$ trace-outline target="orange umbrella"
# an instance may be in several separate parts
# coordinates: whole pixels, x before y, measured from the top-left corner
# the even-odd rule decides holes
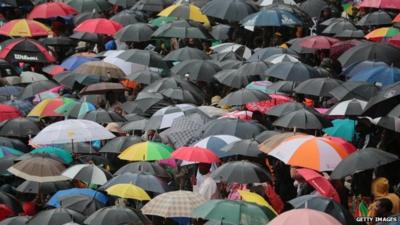
[[[73,100],[66,98],[55,98],[53,99],[46,99],[42,101],[32,109],[28,116],[35,117],[52,117],[63,116],[65,115],[56,112],[56,109],[68,102],[74,101]]]

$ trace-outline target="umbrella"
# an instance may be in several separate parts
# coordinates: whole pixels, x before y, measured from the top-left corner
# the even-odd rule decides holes
[[[29,151],[28,147],[23,142],[18,139],[9,138],[3,137],[0,136],[0,145],[11,148],[17,149],[21,151],[25,152]]]
[[[345,159],[341,161],[333,171],[331,175],[331,179],[340,179],[347,176],[363,171],[376,168],[380,166],[385,165],[398,160],[398,158],[396,155],[374,148],[364,148],[366,149],[359,150],[351,154]]]
[[[239,67],[238,72],[239,73],[252,79],[256,79],[261,75],[263,74],[266,69],[268,69],[268,64],[262,61],[258,61],[260,62],[249,62],[244,64]]]
[[[173,17],[181,18],[182,19],[186,19],[203,23],[208,24],[209,24],[209,21],[206,15],[203,14],[199,7],[196,6],[192,4],[189,4],[185,2],[181,3],[173,4],[172,5],[166,8],[159,13],[158,16]]]
[[[112,5],[105,0],[67,0],[69,1],[64,2],[77,10],[77,11],[81,13],[88,12],[95,12],[99,13],[101,12],[105,12],[111,9],[112,7]]]
[[[337,38],[341,38],[358,39],[363,39],[365,35],[363,31],[361,30],[343,30],[342,32],[338,32],[334,37]]]
[[[326,1],[322,0],[308,0],[303,2],[299,5],[299,8],[306,13],[311,17],[319,18],[320,14],[323,9],[328,7],[328,3]]]
[[[139,162],[135,162],[127,164],[119,169],[113,174],[116,175],[121,175],[125,173],[141,173],[141,172],[159,177],[166,178],[170,178],[170,177],[164,168],[153,162],[141,161]]]
[[[365,81],[372,84],[380,84],[384,86],[390,85],[398,81],[400,81],[400,69],[385,64],[381,66],[375,67],[369,70],[362,70],[358,72],[351,76],[349,80],[356,81]]]
[[[337,219],[341,224],[346,225],[350,225],[355,223],[353,216],[349,212],[346,208],[331,199],[325,197],[312,195],[304,195],[291,200],[289,203],[295,208],[298,209],[304,208],[311,209],[327,213]]]
[[[273,84],[272,82],[265,80],[263,81],[254,81],[250,83],[246,86],[246,89],[254,90],[258,90],[263,92],[267,94],[272,94],[274,93],[270,90],[268,90],[268,87]]]
[[[51,54],[49,50],[38,41],[32,39],[20,38],[15,39],[11,39],[1,43],[0,58],[8,61],[9,62],[17,62],[38,63],[52,63],[56,61],[55,57]]]
[[[244,190],[238,190],[239,193],[242,200],[250,203],[254,203],[260,206],[263,206],[271,211],[275,215],[277,215],[276,211],[275,211],[269,203],[260,195],[256,193]]]
[[[152,33],[154,32],[152,27],[148,24],[144,23],[134,23],[136,24],[131,24],[123,28],[116,33],[115,33],[114,37],[118,40],[122,42],[145,42],[150,40],[151,38]]]
[[[328,225],[337,225],[341,224],[340,222],[333,217],[326,213],[318,211],[311,209],[293,209],[279,215],[269,222],[270,225],[281,225],[291,223],[293,223],[301,225],[315,225],[323,223],[323,224]]]
[[[398,82],[394,84],[389,86],[385,89],[380,92],[376,95],[371,98],[365,108],[363,115],[367,116],[371,116],[373,118],[386,115],[388,113],[397,105],[398,98],[400,93],[400,89],[399,88],[400,82]]]
[[[3,35],[11,37],[34,37],[47,36],[52,33],[51,29],[45,25],[39,22],[33,20],[19,19],[15,19],[17,20],[12,20],[1,26],[0,30],[0,34]]]
[[[399,118],[391,116],[383,116],[385,117],[381,117],[375,118],[372,122],[377,126],[382,127],[395,132],[399,132],[400,130],[399,124],[400,122]]]
[[[202,7],[202,12],[208,16],[217,18],[234,22],[240,21],[247,16],[255,12],[256,12],[256,6],[249,1],[239,0],[214,0],[216,1],[211,1]]]
[[[138,1],[136,0],[109,0],[109,1],[111,4],[121,6],[123,8],[129,8],[135,5]]]
[[[232,56],[233,53],[237,53],[233,55],[234,56],[236,57],[232,59],[237,59],[237,55],[241,57],[242,58],[249,59],[252,53],[250,49],[244,45],[239,44],[230,42],[225,42],[227,43],[223,43],[216,45],[212,46],[211,48],[214,52],[219,53],[225,53]]]
[[[169,6],[174,3],[173,2],[172,0],[140,0],[131,8],[134,10],[146,11],[151,12],[159,12],[161,11],[168,6]]]
[[[260,165],[246,161],[235,161],[226,163],[219,167],[211,174],[214,180],[219,181],[230,183],[250,184],[253,183],[262,183],[271,180],[271,175],[263,168]]]
[[[2,191],[0,191],[0,204],[7,207],[8,209],[12,210],[11,215],[17,214],[23,211],[20,202],[12,195],[6,192]]]
[[[335,43],[331,48],[329,54],[331,57],[336,59],[337,58],[346,51],[351,48],[355,46],[356,46],[361,43],[361,42],[355,39],[353,39],[351,40],[343,41]]]
[[[387,12],[382,10],[377,10],[379,11],[372,12],[365,15],[358,21],[356,25],[359,26],[365,26],[369,27],[370,26],[377,26],[388,25],[392,24],[392,18]]]
[[[120,175],[116,176],[100,187],[100,190],[104,190],[114,185],[119,184],[133,184],[139,187],[144,189],[144,190],[156,193],[163,193],[167,191],[169,189],[165,182],[163,181],[159,178],[154,175],[142,172],[134,173],[127,172]]]
[[[29,113],[33,107],[32,103],[30,101],[16,100],[10,100],[2,103],[5,105],[7,105],[16,107],[22,115],[25,115]],[[1,92],[1,87],[0,89],[0,94]]]
[[[99,59],[97,58],[81,56],[76,56],[74,55],[64,60],[60,65],[61,66],[65,68],[66,70],[70,70],[70,71],[74,70],[80,66],[81,65],[87,62],[94,61],[99,61]]]
[[[290,62],[284,62],[276,64],[273,65],[265,71],[264,76],[269,77],[274,77],[282,80],[289,81],[304,81],[313,78],[321,77],[321,74],[314,68],[306,64],[299,62],[294,63]]]
[[[23,155],[25,153],[18,151],[18,150],[3,146],[0,146],[0,158],[12,158]]]
[[[68,198],[76,196],[84,196],[89,198],[94,199],[102,203],[102,204],[106,204],[108,201],[108,197],[102,193],[91,189],[85,188],[70,188],[72,189],[63,190],[59,191],[52,196],[47,203],[47,205],[59,208],[61,207],[61,199],[64,199],[68,197]]]
[[[160,80],[161,78],[160,74],[149,70],[142,70],[144,71],[135,72],[134,74],[128,75],[128,79],[130,80],[134,80],[135,81],[142,84],[150,84],[157,80]]]
[[[81,41],[97,43],[100,42],[101,38],[102,37],[98,34],[85,32],[74,32],[73,34],[69,36],[69,38],[77,40],[81,40]]]
[[[285,54],[297,57],[297,53],[290,49],[278,47],[269,47],[265,48],[262,48],[258,50],[257,49],[251,57],[250,57],[249,61],[258,61],[265,60],[272,56],[277,55]]]
[[[381,27],[383,28],[379,28],[372,31],[365,36],[366,39],[371,40],[377,42],[383,40],[387,40],[385,39],[390,38],[400,34],[400,30],[394,27]]]
[[[263,132],[256,136],[255,139],[257,142],[261,144],[262,143],[268,139],[276,135],[280,134],[280,132],[278,131],[271,130],[267,130]],[[260,144],[258,149],[261,151],[261,149]]]
[[[359,99],[364,101],[368,101],[371,97],[375,96],[378,92],[378,87],[372,84],[366,82],[348,81],[343,83],[335,89],[331,90],[330,94],[336,99],[340,101],[350,100],[354,98]]]
[[[80,92],[81,95],[86,95],[101,94],[109,92],[122,92],[126,89],[125,88],[122,84],[118,83],[106,82],[100,82],[102,83],[98,83],[92,84],[82,89]]]
[[[314,79],[309,79],[299,84],[294,90],[297,93],[308,95],[325,97],[329,97],[330,93],[329,92],[333,89],[337,87],[341,84],[341,81],[339,80],[334,79],[330,78],[312,78]]]
[[[248,121],[252,120],[253,114],[253,112],[249,111],[240,111],[236,110],[225,114],[219,118],[230,118],[239,119],[243,120]]]
[[[4,4],[8,5],[12,7],[27,6],[32,6],[32,2],[29,0],[5,0],[3,4]]]
[[[294,166],[302,167],[312,169],[318,171],[332,171],[340,161],[348,156],[348,152],[340,145],[336,143],[329,140],[309,135],[299,135],[287,139],[273,149],[268,154],[280,160],[289,165]],[[310,159],[310,154],[316,156]]]
[[[345,30],[356,30],[356,28],[351,22],[347,20],[345,20],[341,21],[335,22],[326,27],[322,32],[324,34],[333,34],[335,35],[340,33]]]
[[[226,152],[231,155],[239,155],[249,157],[253,157],[257,158],[261,156],[262,153],[258,148],[259,143],[254,139],[248,139],[246,140],[242,140],[235,142],[229,144],[221,148],[221,150]]]
[[[328,128],[322,129],[325,133],[335,137],[339,137],[349,141],[353,141],[355,138],[356,132],[355,128],[356,126],[356,122],[355,120],[347,119],[337,119],[332,121],[333,126]]]
[[[120,197],[126,199],[133,199],[141,201],[147,201],[151,199],[149,195],[141,188],[133,184],[116,184],[109,187],[105,190],[109,195]]]
[[[200,104],[196,99],[195,95],[189,91],[185,90],[182,88],[170,88],[162,90],[161,89],[160,94],[161,94],[168,99],[175,103],[185,103],[196,104]]]
[[[128,113],[136,113],[142,116],[150,116],[154,114],[155,112],[164,107],[171,105],[172,103],[169,101],[162,95],[158,93],[150,93],[148,97],[140,99],[137,98],[135,101],[131,101],[125,102],[122,106],[123,110]]]
[[[330,49],[332,45],[340,41],[337,39],[324,36],[308,36],[310,37],[306,37],[301,40],[300,46],[304,48],[317,49]]]
[[[171,71],[175,73],[176,74],[181,75],[186,77],[188,74],[187,78],[194,81],[198,81],[211,82],[213,81],[213,77],[216,73],[220,71],[221,69],[216,63],[206,60],[195,59],[191,60],[186,60],[178,64],[171,68]]]
[[[256,102],[269,99],[270,97],[266,94],[260,91],[245,89],[241,89],[239,90],[231,93],[226,96],[222,99],[220,104],[233,105],[243,105],[247,103],[254,102]]]
[[[62,67],[58,65],[49,65],[47,66],[42,68],[42,70],[43,72],[52,76],[55,76],[65,71],[65,68]]]
[[[210,164],[212,163],[216,163],[220,161],[217,155],[212,151],[208,149],[199,147],[180,147],[173,152],[171,156],[175,159],[184,160],[192,162],[201,163],[206,163]]]
[[[15,86],[2,86],[4,87],[0,87],[0,94],[5,96],[9,95],[18,96],[24,91],[24,89],[23,87]],[[20,83],[20,78],[18,78],[19,80]]]
[[[223,24],[218,24],[214,26],[211,29],[210,33],[214,39],[224,41],[229,39],[229,34],[231,27],[229,25]]]
[[[371,8],[388,9],[398,9],[400,8],[400,4],[397,2],[393,2],[389,0],[365,0],[361,2],[358,7],[363,8]]]
[[[275,64],[283,62],[291,62],[296,63],[294,62],[299,62],[299,59],[295,56],[289,54],[285,54],[286,53],[282,54],[276,54],[269,57],[264,60],[270,63]]]
[[[65,170],[62,174],[62,175],[71,179],[79,180],[89,184],[95,184],[102,185],[107,182],[107,178],[105,174],[101,169],[96,166],[92,164],[78,164],[70,167]]]
[[[8,171],[16,176],[17,176],[29,181],[34,181],[42,183],[45,182],[49,182],[62,181],[68,179],[60,174],[64,171],[65,167],[59,162],[55,160],[46,157],[40,156],[36,156],[29,159],[21,161],[13,165],[12,167],[8,168]]]
[[[15,217],[11,217],[7,218],[0,222],[1,225],[26,225],[26,224],[30,218],[29,216],[13,216]]]
[[[214,74],[214,78],[220,83],[225,85],[229,87],[236,88],[241,88],[245,86],[249,83],[249,77],[245,76],[241,73],[239,73],[237,69],[224,69],[218,72],[219,73]]]
[[[222,119],[214,120],[204,125],[203,129],[201,131],[201,137],[205,138],[214,135],[231,135],[235,136],[239,138],[248,139],[254,137],[260,133],[265,130],[265,127],[260,124],[253,121],[244,121],[239,119],[223,118]]]
[[[95,105],[91,104],[93,103],[85,102],[77,102],[73,101],[75,102],[69,102],[59,107],[55,110],[56,112],[62,114],[67,118],[77,118],[82,119],[87,113],[96,109]]]
[[[89,19],[84,21],[77,26],[74,30],[76,32],[86,32],[100,34],[109,35],[113,35],[121,29],[122,29],[122,25],[114,21],[102,18],[96,18],[94,19]]]
[[[48,80],[44,75],[38,73],[25,71],[20,74],[21,79],[21,83],[31,83],[39,81]]]
[[[334,200],[338,203],[340,203],[340,199],[339,195],[336,190],[330,182],[325,177],[318,173],[313,170],[309,169],[299,168],[301,169],[296,169],[296,172],[304,178],[308,184],[309,184],[316,189],[315,190],[323,196],[330,198]]]
[[[82,119],[89,120],[96,122],[100,124],[104,124],[114,122],[122,122],[127,121],[122,116],[118,114],[113,111],[107,111],[101,108],[88,112]]]
[[[205,28],[200,24],[195,22],[183,20],[179,20],[166,24],[165,24],[161,26],[154,32],[152,36],[154,37],[175,38],[186,38],[205,39],[209,39],[213,38],[211,36]]]
[[[38,194],[40,193],[45,194],[51,194],[57,192],[57,190],[62,189],[66,189],[70,187],[69,183],[65,182],[49,182],[41,183],[33,181],[25,181],[15,189],[19,192],[23,193]]]
[[[162,217],[166,218],[181,217],[192,217],[192,210],[207,201],[199,194],[189,191],[174,191],[172,192],[167,192],[159,195],[154,198],[144,205],[141,210],[143,214],[148,215],[153,215]]]
[[[75,142],[86,142],[90,141],[110,139],[115,137],[113,134],[100,125],[94,122],[86,120],[70,119],[54,123],[48,126],[42,130],[32,139],[32,143],[35,144],[45,145],[46,144],[61,144]]]
[[[274,106],[267,111],[266,114],[266,115],[271,116],[280,117],[292,112],[302,109],[304,109],[313,110],[310,108],[308,109],[304,104],[297,102],[288,102],[275,106]]]
[[[129,62],[147,66],[150,67],[154,67],[158,68],[167,69],[169,68],[167,62],[163,61],[161,55],[155,52],[151,51],[134,49],[130,49],[132,50],[128,50],[117,56],[119,58]]]
[[[138,211],[126,207],[116,206],[111,206],[109,207],[101,208],[88,217],[84,222],[84,224],[91,225],[98,225],[119,224],[126,224],[145,225],[151,223],[149,220]]]
[[[241,140],[241,139],[234,136],[228,135],[211,135],[199,141],[192,146],[197,147],[198,147],[211,150],[218,156],[223,157],[230,155],[226,152],[221,150],[223,147],[229,144],[237,142]]]
[[[67,17],[72,15],[77,14],[77,11],[72,7],[62,2],[50,2],[37,5],[30,12],[27,16],[28,19],[46,19],[60,17]]]
[[[76,222],[80,223],[84,220],[84,216],[72,210],[61,208],[57,208],[55,209],[50,209],[41,211],[31,219],[28,221],[27,225],[61,225],[65,224],[69,222]]]
[[[163,59],[167,61],[183,61],[195,59],[204,60],[210,59],[210,57],[202,51],[196,48],[187,47],[183,47],[176,50],[172,51],[166,55]]]
[[[17,118],[22,116],[22,114],[19,110],[19,109],[13,106],[2,104],[0,104],[0,114],[1,112],[0,121],[2,122],[11,119]],[[1,134],[1,130],[0,132]]]
[[[61,208],[63,208],[75,211],[80,213],[84,215],[84,216],[88,216],[95,212],[97,210],[104,207],[104,204],[100,202],[94,198],[89,196],[78,195],[76,196],[69,196],[61,198],[60,201]]]
[[[285,10],[275,9],[264,9],[252,14],[251,14],[247,16],[239,22],[244,26],[259,27],[275,27],[290,26],[301,25],[302,23],[299,18],[295,15]]]
[[[121,127],[121,129],[125,132],[129,132],[137,130],[144,131],[148,122],[148,119],[141,119],[143,120],[133,121],[128,122]]]
[[[27,116],[30,117],[55,117],[64,116],[56,112],[56,109],[65,104],[74,100],[66,98],[49,98],[42,101],[38,104],[31,110]]]
[[[137,15],[134,11],[128,10],[122,10],[122,11],[116,14],[110,18],[110,20],[118,23],[124,27],[130,25],[130,24],[134,24],[139,22],[142,21],[138,14]]]
[[[310,111],[306,109],[300,109],[282,116],[273,123],[274,127],[275,126],[294,129],[305,129],[318,130],[323,128],[330,127],[333,125],[330,121],[323,118],[318,114]]]
[[[120,136],[122,137],[117,137],[108,142],[101,148],[99,152],[106,153],[119,153],[123,150],[134,144],[136,144],[142,141],[140,137],[134,136]]]
[[[330,108],[329,111],[325,114],[332,116],[359,116],[363,113],[364,109],[367,104],[367,102],[362,100],[354,99],[350,99],[352,100],[348,100],[340,102]]]
[[[138,161],[145,160],[149,161],[166,159],[170,157],[173,150],[172,148],[167,145],[155,142],[147,141],[148,142],[143,142],[131,145],[120,153],[117,157],[124,160],[133,161]]]
[[[77,68],[73,70],[73,74],[74,73],[78,75],[97,75],[95,76],[103,77],[108,79],[113,78],[118,79],[122,79],[126,78],[125,73],[118,67],[110,63],[102,61],[92,60],[87,61],[87,62],[80,64]]]
[[[37,148],[31,151],[30,153],[33,154],[39,154],[43,153],[48,154],[55,156],[60,159],[66,164],[68,164],[72,163],[73,160],[72,155],[69,151],[59,148],[55,147],[51,147],[50,146],[46,147],[43,147]]]

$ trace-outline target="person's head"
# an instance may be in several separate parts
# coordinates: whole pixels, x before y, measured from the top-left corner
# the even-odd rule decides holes
[[[210,172],[211,164],[200,163],[198,166],[199,173],[202,175],[205,175],[209,173]]]
[[[371,192],[375,198],[378,198],[386,196],[389,192],[389,183],[388,179],[387,179],[383,177],[379,177],[374,180],[371,185]]]
[[[369,132],[372,125],[370,120],[366,118],[360,118],[358,121],[357,125],[356,126],[356,131],[360,133],[364,134]]]
[[[391,215],[392,207],[393,209],[393,204],[389,199],[385,198],[382,198],[376,201],[375,210],[375,216],[380,217],[385,217],[389,215]]]
[[[290,175],[292,179],[297,181],[300,182],[305,182],[304,178],[297,172],[298,167],[290,167]]]
[[[322,13],[322,17],[325,18],[330,18],[332,14],[332,12],[331,8],[327,7],[323,9]]]

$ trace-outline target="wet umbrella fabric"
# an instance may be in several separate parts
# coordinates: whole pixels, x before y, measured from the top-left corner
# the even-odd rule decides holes
[[[117,137],[108,142],[101,148],[99,152],[106,153],[121,153],[121,151],[134,144],[141,142],[142,140],[140,137],[136,136],[123,136],[121,137]]]
[[[267,69],[264,74],[265,77],[272,77],[287,81],[304,81],[309,79],[312,78],[322,77],[322,75],[314,68],[300,62],[295,63],[289,62],[283,62],[274,65]]]
[[[341,81],[339,80],[334,79],[330,78],[313,78],[315,79],[311,79],[304,81],[298,85],[297,86],[294,90],[297,93],[308,95],[326,97],[330,96],[329,92],[333,89],[337,87],[341,84]]]
[[[2,47],[0,53],[0,58],[5,59],[10,62],[46,63],[51,63],[56,61],[55,57],[51,54],[49,50],[38,41],[31,39],[17,38],[19,39],[11,39],[1,43]]]
[[[145,23],[136,23],[124,27],[115,34],[114,37],[120,41],[125,42],[142,42],[149,41],[151,38],[152,33],[154,32],[153,28],[149,25]]]
[[[270,99],[270,97],[266,94],[260,91],[251,90],[247,89],[241,89],[239,90],[231,93],[226,96],[221,100],[221,104],[230,105],[243,105],[247,103],[256,102]]]
[[[64,208],[72,210],[80,213],[84,215],[84,216],[88,216],[95,212],[97,210],[104,207],[106,205],[93,198],[94,197],[84,196],[68,196],[60,199],[60,202],[61,208]]]
[[[208,16],[217,18],[234,22],[241,20],[252,13],[256,12],[256,6],[250,2],[242,0],[218,0],[214,1],[211,1],[202,7],[202,12]]]
[[[169,189],[167,185],[159,178],[154,175],[148,174],[143,172],[135,173],[126,172],[113,178],[106,183],[100,187],[100,190],[104,190],[116,184],[133,184],[144,189],[146,191],[148,191],[156,193],[163,193],[168,191]]]
[[[28,221],[27,225],[61,225],[65,224],[69,222],[76,222],[81,223],[84,219],[83,215],[72,210],[61,208],[57,208],[55,209],[50,209],[42,211],[41,211],[35,216],[30,220]]]
[[[164,60],[169,61],[183,61],[188,60],[197,59],[206,60],[211,58],[202,51],[196,48],[187,47],[183,47],[176,50],[172,51],[163,58]]]
[[[400,97],[400,82],[398,82],[394,84],[389,86],[385,89],[380,92],[375,96],[372,97],[366,106],[363,115],[373,117],[373,118],[386,115],[388,113],[396,106]]]
[[[214,180],[219,181],[230,183],[238,183],[242,184],[255,183],[261,183],[271,180],[271,175],[267,171],[257,164],[246,161],[235,161],[226,163],[219,167],[211,174]]]
[[[86,196],[92,198],[93,198],[104,204],[108,203],[108,197],[102,193],[91,189],[85,188],[71,188],[73,189],[68,189],[59,191],[52,196],[47,203],[47,205],[60,208],[61,207],[60,202],[61,199],[66,197],[77,196]]]
[[[170,178],[169,174],[167,173],[165,169],[158,164],[157,163],[151,162],[142,161],[140,162],[135,162],[127,164],[119,169],[113,174],[116,175],[121,175],[125,173],[138,173],[142,172],[150,174],[159,177],[166,178]]]
[[[2,125],[0,129],[0,136],[17,137],[27,137],[31,135],[36,135],[40,130],[39,126],[34,122],[31,120],[24,118],[15,118],[17,119],[12,119],[7,121],[3,124]]]
[[[125,224],[144,225],[150,223],[150,221],[138,211],[135,211],[129,208],[117,206],[112,206],[108,207],[102,208],[98,210],[85,219],[84,223],[90,225],[98,225],[119,224]]]
[[[318,130],[323,128],[330,127],[333,125],[330,121],[323,118],[321,116],[310,111],[305,109],[299,109],[299,110],[289,113],[281,117],[274,122],[273,125],[276,126],[295,129],[305,129]]]
[[[260,124],[253,121],[248,122],[238,119],[223,118],[223,119],[214,120],[204,125],[203,129],[200,130],[201,134],[200,136],[204,138],[213,135],[231,135],[235,136],[239,138],[248,139],[254,137],[266,129],[265,127]]]
[[[365,82],[348,81],[343,83],[335,89],[331,90],[330,94],[336,99],[340,101],[350,100],[354,98],[359,99],[364,101],[368,101],[371,97],[376,96],[379,90],[378,87],[372,84]]]
[[[85,182],[89,184],[95,184],[102,185],[107,182],[107,178],[105,174],[101,169],[94,165],[90,164],[78,164],[70,167],[65,170],[62,174],[62,175],[71,179],[74,179],[79,180]]]

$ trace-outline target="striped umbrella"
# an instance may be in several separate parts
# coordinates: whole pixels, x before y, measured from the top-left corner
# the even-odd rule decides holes
[[[166,159],[171,157],[171,152],[172,154],[173,149],[167,145],[155,142],[147,141],[148,142],[143,142],[132,145],[124,150],[121,154],[119,154],[118,158],[125,160],[132,161],[150,161]]]
[[[365,36],[366,39],[377,42],[384,40],[388,38],[391,38],[395,36],[400,34],[400,29],[393,27],[381,27],[383,28],[379,28],[372,31]]]
[[[33,20],[21,19],[15,19],[17,20],[12,20],[3,25],[0,29],[0,34],[11,37],[30,37],[47,36],[51,34],[52,34],[52,32],[50,28],[43,24],[39,22]]]
[[[51,117],[64,116],[61,114],[56,112],[56,109],[63,105],[72,101],[74,100],[67,98],[55,98],[53,99],[46,99],[42,101],[32,109],[30,113],[26,116],[35,117]]]

